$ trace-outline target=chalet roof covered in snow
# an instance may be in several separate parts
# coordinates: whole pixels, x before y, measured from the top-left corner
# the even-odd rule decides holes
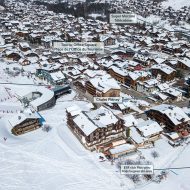
[[[85,134],[87,136],[91,134],[93,132],[99,127],[97,126],[91,121],[89,119],[85,114],[81,112],[81,113],[74,118],[74,121],[77,125]]]
[[[78,107],[79,106],[73,106],[66,109],[72,116],[76,116],[73,120],[76,124],[85,134],[87,136],[91,134],[93,132],[98,128],[102,127],[106,127],[109,125],[114,124],[118,121],[117,117],[113,114],[113,112],[108,109],[104,107],[100,107],[99,109],[91,111],[86,112],[82,112]]]
[[[180,59],[179,62],[183,63],[185,65],[190,68],[190,59],[186,58],[182,58],[184,59]]]
[[[134,125],[137,124],[137,120],[136,119],[132,114],[127,114],[129,115],[125,115],[123,118],[123,119],[125,122],[125,126],[129,127]]]
[[[127,151],[125,152],[135,150],[136,148],[134,145],[130,144],[123,144],[121,145],[120,145],[110,149],[109,152],[112,154],[116,154],[121,153]]]
[[[182,92],[181,92],[178,90],[174,88],[169,88],[167,89],[163,92],[167,92],[166,93],[171,95],[175,97],[179,97],[182,96]]]
[[[37,66],[41,69],[43,69],[47,71],[51,71],[59,69],[61,66],[61,64],[57,63],[49,64],[48,61],[45,61],[41,62],[41,65]]]
[[[111,69],[116,73],[117,73],[122,76],[127,76],[128,74],[128,72],[126,70],[119,68],[115,66],[112,66],[108,68]]]
[[[106,92],[111,89],[120,89],[120,87],[115,79],[114,79],[108,74],[105,75],[101,77],[96,77],[90,80],[91,84],[100,91],[105,93]]]
[[[26,42],[20,42],[19,45],[23,48],[29,48],[30,47],[28,43]]]
[[[76,105],[66,108],[67,112],[71,114],[71,116],[75,116],[81,113],[81,111],[82,111],[80,107]]]
[[[145,87],[150,88],[158,85],[159,81],[156,79],[151,79],[143,82],[139,81],[138,84],[144,85]]]
[[[16,114],[9,119],[8,120],[11,126],[14,127],[19,124],[26,120],[27,119],[38,119],[41,117],[36,113],[18,113],[20,114]]]
[[[83,74],[84,74],[91,78],[98,76],[102,76],[106,74],[106,72],[102,70],[92,70],[88,69],[84,71]]]
[[[54,81],[58,81],[64,79],[65,79],[65,78],[64,74],[60,71],[56,72],[50,73],[51,76]]]
[[[169,97],[164,94],[160,92],[156,92],[156,90],[153,94],[157,96],[162,100],[164,101],[165,100]]]
[[[161,130],[163,130],[157,122],[152,120],[146,120],[148,121],[141,122],[136,125],[136,128],[141,132],[144,137],[148,137],[159,133],[163,131]]]
[[[155,60],[157,64],[161,64],[166,60],[163,58],[158,57],[153,60]]]
[[[161,83],[163,84],[159,84],[158,87],[160,90],[161,91],[165,90],[171,87],[166,83]]]
[[[132,71],[134,72],[129,72],[128,75],[129,76],[134,80],[138,80],[137,79],[142,77],[146,77],[150,75],[150,72],[144,71]]]
[[[130,127],[130,138],[134,141],[136,142],[134,143],[140,144],[146,141],[147,140],[149,139],[145,137],[144,137],[141,135],[140,134],[135,127]]]
[[[100,35],[100,41],[103,42],[110,38],[114,39],[116,37],[112,35],[107,35],[109,34],[105,35]]]
[[[91,120],[99,127],[105,127],[112,124],[115,124],[118,120],[111,110],[108,109],[102,106],[99,109],[89,112],[86,113]]]
[[[151,110],[159,111],[160,112],[164,114],[172,121],[174,125],[177,125],[183,122],[188,121],[190,120],[190,119],[181,108],[177,107],[177,106],[165,104],[162,104],[151,108]]]
[[[174,69],[169,66],[165,64],[160,64],[158,65],[154,65],[150,68],[155,69],[157,69],[162,71],[167,74],[170,74],[174,72],[176,70]]]

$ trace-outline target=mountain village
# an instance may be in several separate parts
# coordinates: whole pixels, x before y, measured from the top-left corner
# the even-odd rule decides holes
[[[144,163],[148,162],[153,164],[155,168],[169,167],[175,159],[187,149],[190,142],[190,56],[190,9],[186,6],[179,10],[175,10],[171,8],[163,9],[161,5],[157,6],[147,1],[143,4],[132,1],[125,7],[125,1],[121,1],[112,5],[118,12],[122,12],[121,7],[128,8],[135,7],[137,12],[138,20],[136,24],[115,24],[93,18],[76,17],[72,15],[50,11],[43,5],[36,5],[33,1],[25,3],[21,0],[12,1],[8,0],[5,8],[1,7],[0,44],[0,138],[5,145],[19,143],[19,139],[29,139],[39,135],[55,139],[52,134],[59,129],[58,133],[65,136],[60,140],[71,144],[67,147],[61,147],[66,150],[72,146],[80,147],[76,152],[84,151],[90,156],[94,156],[93,161],[103,165],[102,168],[113,168],[110,170],[118,170],[120,164],[129,161]],[[104,53],[77,53],[57,51],[53,45],[58,42],[99,42],[104,44]],[[146,184],[150,182],[161,183],[169,176],[168,171],[158,171],[152,176],[130,177],[126,178],[127,183],[118,181],[113,186],[113,190],[124,187],[134,189],[139,185]],[[104,100],[104,98],[121,98],[121,102],[94,102],[95,97]],[[152,24],[148,15],[157,15],[151,19],[156,20]],[[59,128],[55,128],[59,122]],[[67,139],[66,134],[71,137]],[[71,149],[69,154],[73,155]],[[73,139],[73,144],[69,139]],[[52,147],[47,152],[51,152]]]

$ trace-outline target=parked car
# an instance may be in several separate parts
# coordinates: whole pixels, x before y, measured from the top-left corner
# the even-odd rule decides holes
[[[181,144],[181,143],[177,141],[175,142],[169,140],[168,142],[171,146],[176,147],[180,146]]]

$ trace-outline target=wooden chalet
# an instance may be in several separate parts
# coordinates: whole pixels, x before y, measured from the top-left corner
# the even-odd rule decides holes
[[[190,68],[190,59],[186,58],[182,59],[179,59],[178,62],[178,68],[186,70],[189,70]]]
[[[164,124],[168,132],[177,132],[185,136],[189,134],[190,132],[189,124],[190,118],[186,115],[182,109],[176,106],[169,105],[165,104],[161,104],[152,108],[148,111],[147,110],[147,115],[151,118],[155,120],[160,124]]]
[[[165,64],[158,64],[160,65],[156,65],[152,66],[151,71],[152,71],[152,75],[158,79],[160,79],[165,82],[165,81],[169,81],[174,80],[174,79],[176,75],[176,70],[175,70],[167,65]]]
[[[108,109],[104,107],[100,107],[99,109],[87,112],[84,112],[77,108],[77,106],[75,106],[67,108],[66,113],[67,111],[67,123],[69,127],[71,130],[83,145],[88,149],[92,151],[93,150],[104,150],[105,146],[104,144],[110,143],[116,139],[120,139],[125,137],[125,128],[124,121],[115,115],[114,116],[113,112]]]
[[[108,69],[108,73],[115,79],[123,84],[127,83],[126,82],[126,77],[128,74],[128,72],[126,71],[123,70],[125,69],[121,69],[117,67],[113,66],[112,66]]]
[[[19,114],[13,117],[8,121],[12,128],[12,130],[11,130],[13,134],[17,136],[18,135],[19,135],[38,129],[40,126],[41,128],[40,117],[37,113],[22,113],[20,114]]]
[[[31,49],[28,43],[24,42],[20,43],[19,42],[19,47],[21,51],[26,52],[26,51],[31,50]]]
[[[90,80],[85,83],[85,86],[87,93],[93,96],[104,97],[119,97],[120,95],[120,87],[115,79],[114,79],[108,74],[101,77],[96,77]]]

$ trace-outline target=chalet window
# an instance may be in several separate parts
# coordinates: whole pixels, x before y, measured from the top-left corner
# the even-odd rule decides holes
[[[91,134],[90,137],[90,141],[93,141],[93,134]]]
[[[89,142],[90,140],[89,135],[87,138],[86,136],[86,141]]]

